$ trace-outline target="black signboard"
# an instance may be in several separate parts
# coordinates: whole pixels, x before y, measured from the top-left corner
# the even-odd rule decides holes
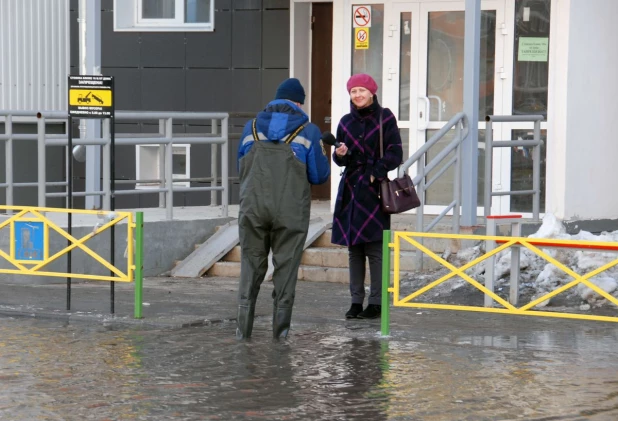
[[[95,75],[78,75],[74,76],[69,76],[68,83],[69,90],[68,92],[69,116],[77,118],[109,118],[113,116],[114,110],[114,84],[113,77],[109,76]]]

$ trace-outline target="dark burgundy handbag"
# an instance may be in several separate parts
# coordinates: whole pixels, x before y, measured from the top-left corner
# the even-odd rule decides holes
[[[404,175],[393,180],[386,179],[381,182],[380,187],[380,192],[381,208],[384,213],[391,214],[401,213],[420,206],[421,202],[417,194],[410,176],[406,172]],[[382,158],[384,153],[383,140],[382,113],[381,111],[379,120],[380,150],[380,158]]]

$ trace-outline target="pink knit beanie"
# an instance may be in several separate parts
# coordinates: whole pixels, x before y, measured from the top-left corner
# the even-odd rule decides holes
[[[350,92],[352,88],[357,87],[361,87],[365,88],[370,91],[373,96],[376,93],[378,88],[377,84],[371,76],[367,74],[356,74],[351,76],[347,83],[347,91]]]

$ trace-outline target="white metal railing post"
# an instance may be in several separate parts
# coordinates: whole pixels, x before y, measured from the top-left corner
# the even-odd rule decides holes
[[[40,113],[37,116],[37,162],[38,166],[37,175],[37,187],[38,207],[46,207],[46,162],[45,139],[45,132],[46,128],[45,119]],[[67,130],[72,130],[72,127],[69,127],[67,122]]]
[[[5,193],[6,204],[12,207],[14,198],[13,195],[13,156],[13,141],[12,136],[13,132],[12,123],[12,115],[8,113],[5,123],[5,133],[8,137],[5,143],[5,181],[7,185]],[[13,214],[12,209],[7,214]]]
[[[228,126],[228,117],[226,117],[221,120],[222,122],[222,136],[224,140],[221,150],[222,150],[221,156],[222,160],[221,173],[221,181],[223,189],[222,192],[222,215],[226,217],[228,216],[229,190],[229,149]]]
[[[109,210],[111,207],[111,171],[110,167],[111,155],[111,138],[110,119],[103,119],[102,136],[105,142],[102,148],[103,157],[102,164],[103,162],[102,175],[102,186],[104,194],[103,201],[103,210]]]
[[[485,140],[485,144],[484,187],[484,216],[485,218],[491,214],[492,190],[493,186],[492,185],[493,176],[492,172],[493,166],[493,124],[492,120],[488,118],[486,123]]]
[[[536,120],[534,123],[534,140],[536,144],[533,148],[533,188],[534,192],[533,201],[533,218],[537,221],[539,221],[540,207],[540,172],[541,150],[540,128],[541,124],[540,120]]]
[[[165,152],[166,148],[164,144],[159,144],[157,158],[158,156],[158,178],[160,181],[159,187],[164,190],[165,186]],[[167,137],[166,130],[166,120],[162,117],[159,121],[159,134],[164,137]],[[162,208],[166,206],[166,197],[165,192],[159,192],[159,207]]]
[[[165,122],[165,135],[167,142],[165,145],[165,163],[164,167],[166,191],[165,193],[166,197],[166,213],[168,221],[173,219],[173,118],[167,118]]]
[[[218,144],[211,144],[211,187],[215,188],[218,184],[217,180],[218,168]],[[211,201],[210,206],[216,206],[218,201],[217,198],[217,191],[212,189],[211,194]],[[218,130],[217,129],[217,120],[213,119],[211,121],[211,134],[216,135]],[[221,124],[223,128],[223,122],[221,119]]]

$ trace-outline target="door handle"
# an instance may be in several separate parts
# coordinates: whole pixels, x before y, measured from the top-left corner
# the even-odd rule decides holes
[[[427,129],[429,124],[430,104],[430,100],[428,97],[424,96],[419,96],[418,98],[424,101],[424,106],[425,104],[424,111],[419,111],[419,123],[416,130],[423,131]]]
[[[326,116],[324,119],[324,123],[326,124],[330,124],[331,122],[331,118],[330,116]]]

